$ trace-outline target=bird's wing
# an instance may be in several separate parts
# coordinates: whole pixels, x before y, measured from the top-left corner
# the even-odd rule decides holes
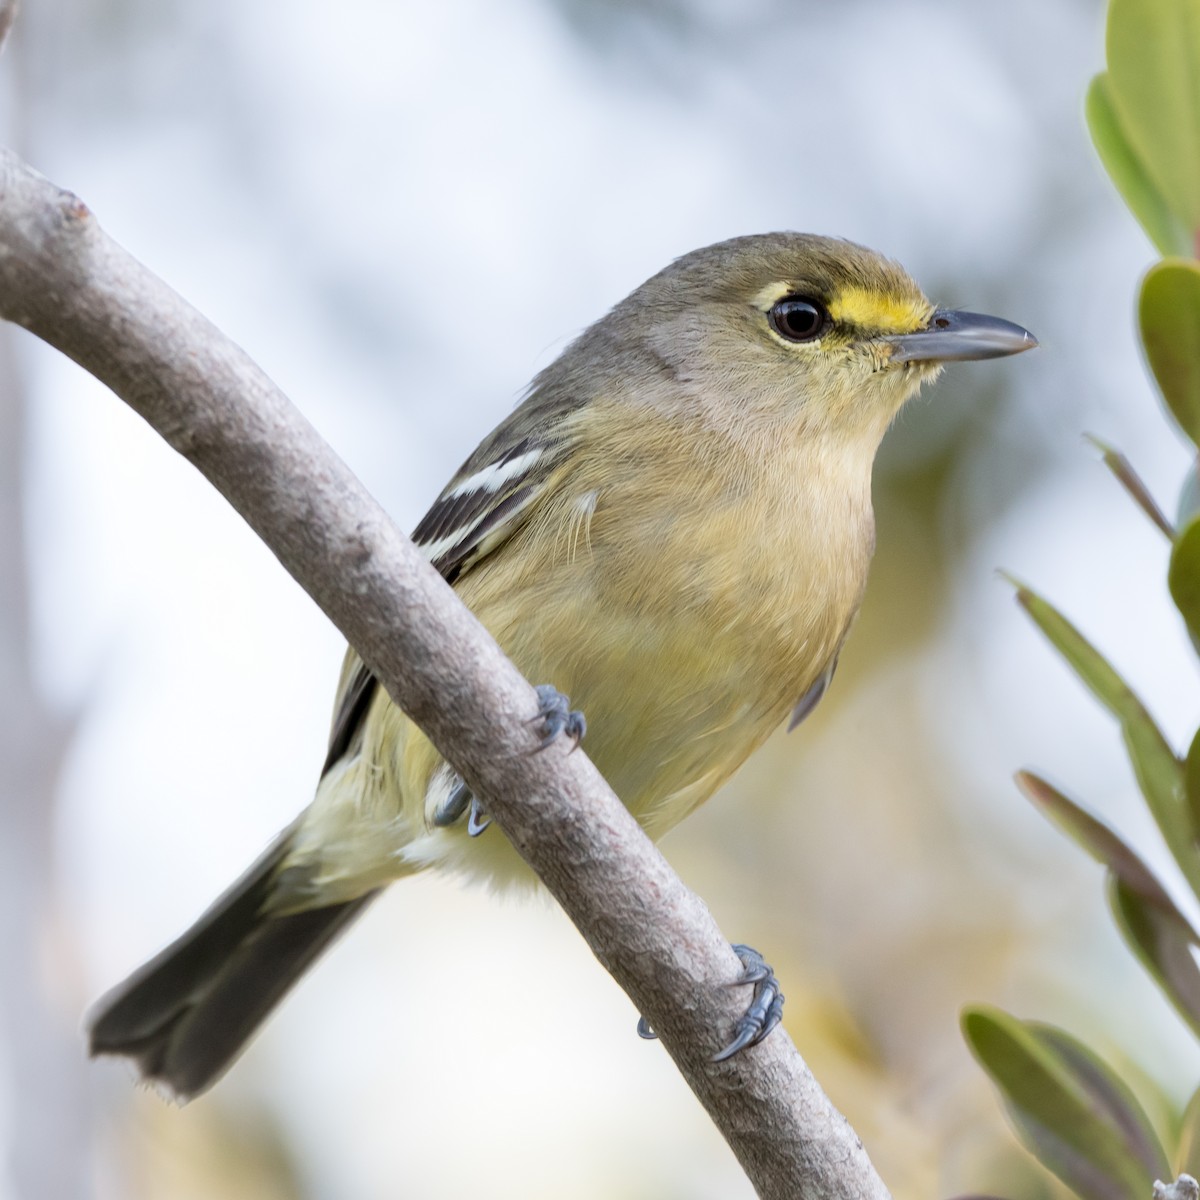
[[[507,541],[522,524],[539,498],[545,493],[571,446],[567,437],[538,435],[540,397],[534,394],[476,449],[441,493],[412,533],[414,544],[451,585]],[[359,735],[378,688],[377,680],[351,647],[342,670],[323,775],[340,760],[356,752]]]
[[[359,737],[368,711],[377,693],[378,683],[375,676],[362,662],[353,648],[348,647],[335,701],[334,714],[326,759],[321,770],[322,778],[338,762],[357,753]]]
[[[503,448],[477,468],[470,459],[439,496],[413,532],[413,542],[450,584],[503,542],[521,525],[521,517],[544,489],[550,474],[544,462],[554,451],[529,436]]]

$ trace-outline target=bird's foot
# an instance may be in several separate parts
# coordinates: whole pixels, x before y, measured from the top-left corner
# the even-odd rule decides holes
[[[491,825],[491,819],[477,797],[472,794],[467,827],[468,835],[473,838],[483,833]]]
[[[433,817],[433,824],[438,827],[449,827],[458,822],[467,811],[474,800],[473,794],[461,777],[455,776],[456,781],[448,796],[437,808]]]
[[[712,1058],[714,1062],[725,1061],[746,1047],[757,1044],[766,1038],[781,1021],[785,999],[773,970],[758,951],[746,944],[734,944],[732,948],[743,964],[743,973],[740,979],[733,982],[730,986],[753,984],[754,992],[750,1005],[735,1025],[735,1035],[732,1041]]]
[[[539,705],[538,713],[534,720],[543,722],[543,736],[537,750],[544,750],[561,734],[565,733],[573,742],[573,748],[578,746],[586,732],[586,719],[580,710],[571,710],[568,698],[551,685],[543,684],[535,688]]]
[[[577,747],[586,732],[586,721],[582,712],[570,709],[568,698],[551,685],[540,685],[536,689],[539,707],[535,720],[543,723],[543,735],[538,751],[545,749],[561,734],[566,734]],[[468,813],[467,832],[472,837],[478,837],[491,823],[485,808],[462,779],[456,776],[454,785],[446,799],[439,805],[433,816],[433,825],[443,828],[455,825]]]
[[[470,837],[478,837],[490,824],[490,820],[485,809],[471,790],[461,778],[457,778],[457,782],[447,798],[437,809],[433,818],[434,825],[438,827],[448,827],[454,825],[469,811],[467,830]]]
[[[736,944],[731,947],[743,964],[743,975],[728,986],[754,985],[755,991],[749,1007],[735,1025],[735,1035],[732,1041],[712,1058],[714,1062],[725,1061],[746,1047],[754,1045],[766,1038],[781,1021],[784,998],[773,970],[758,951],[744,944]],[[644,1039],[657,1038],[645,1017],[639,1017],[637,1034]]]

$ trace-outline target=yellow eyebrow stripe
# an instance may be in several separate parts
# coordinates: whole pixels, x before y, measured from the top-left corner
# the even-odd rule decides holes
[[[848,323],[861,329],[899,334],[910,333],[925,326],[934,307],[922,298],[895,295],[859,287],[848,287],[839,292],[829,306],[830,314],[835,321]]]

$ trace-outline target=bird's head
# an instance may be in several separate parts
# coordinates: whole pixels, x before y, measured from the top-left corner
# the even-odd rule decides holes
[[[861,246],[843,240],[793,233],[741,237],[689,253],[643,284],[596,328],[629,365],[620,347],[638,346],[643,365],[637,389],[734,429],[761,424],[877,440],[905,401],[946,362],[1015,354],[1038,344],[1026,330],[1002,319],[937,308],[899,265]],[[654,371],[678,387],[648,388]]]

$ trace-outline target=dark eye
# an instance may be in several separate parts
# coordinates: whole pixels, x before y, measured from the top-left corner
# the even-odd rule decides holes
[[[771,324],[778,333],[787,340],[799,343],[813,340],[823,332],[828,322],[828,314],[820,302],[800,296],[792,295],[783,298],[773,305],[769,313]]]

